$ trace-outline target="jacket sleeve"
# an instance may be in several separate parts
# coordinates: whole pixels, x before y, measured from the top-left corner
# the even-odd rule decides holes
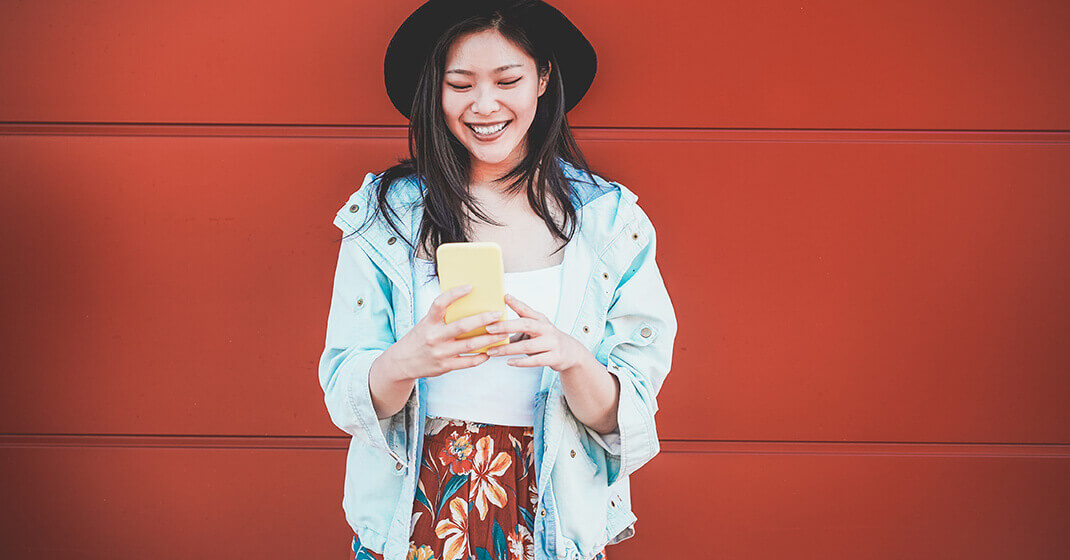
[[[384,274],[369,257],[358,241],[358,235],[350,235],[355,229],[344,216],[347,211],[344,207],[336,216],[334,222],[343,232],[334,280],[332,296],[327,323],[325,347],[319,361],[318,375],[329,417],[338,428],[405,464],[407,442],[406,421],[407,407],[390,417],[379,420],[373,408],[369,384],[370,365],[396,340],[392,328],[394,312],[391,301],[391,285]]]
[[[608,483],[612,485],[618,478],[629,476],[661,451],[654,417],[658,407],[656,398],[670,369],[677,322],[674,309],[656,261],[656,233],[652,223],[643,211],[636,205],[638,217],[624,232],[625,242],[637,244],[638,249],[616,288],[607,315],[606,333],[595,356],[620,383],[617,429],[608,434],[600,434],[588,426],[583,426],[606,455]]]

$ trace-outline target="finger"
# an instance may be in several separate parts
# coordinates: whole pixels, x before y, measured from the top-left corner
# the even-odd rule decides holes
[[[459,319],[445,325],[445,336],[449,338],[453,338],[478,328],[500,320],[504,311],[498,311],[492,310]]]
[[[487,349],[487,353],[494,356],[505,355],[517,355],[521,354],[532,355],[550,350],[548,342],[544,342],[542,338],[533,338],[518,342],[512,342],[508,344]]]
[[[429,342],[435,344],[443,343],[451,341],[455,339],[459,336],[472,330],[484,324],[497,320],[500,316],[500,312],[488,311],[466,317],[447,323],[439,323],[435,325],[430,329]]]
[[[507,341],[507,338],[500,334],[486,334],[464,339],[457,339],[445,345],[446,351],[452,356],[464,353],[470,353],[485,346],[501,341]]]
[[[544,315],[520,300],[510,294],[505,294],[504,298],[507,305],[516,311],[519,316],[533,318],[539,320],[546,320],[545,314]]]
[[[521,317],[495,322],[487,326],[488,332],[507,333],[514,333],[521,332],[530,334],[532,336],[537,336],[544,332],[544,324],[537,320],[530,318]]]
[[[487,332],[498,333],[511,333],[516,332],[520,327],[519,318],[513,319],[504,319],[490,323],[486,327]]]
[[[524,357],[513,358],[506,361],[507,364],[518,367],[534,367],[547,365],[547,361],[542,357],[549,352],[546,352],[541,353]]]
[[[458,286],[445,291],[435,297],[428,311],[427,316],[439,323],[444,323],[445,312],[449,305],[462,297],[469,294],[473,287],[470,283],[465,285]]]
[[[501,321],[487,326],[488,332],[497,333],[508,333],[513,337],[512,342],[517,342],[521,340],[537,338],[549,332],[552,325],[548,323],[529,318],[517,318],[506,321]]]
[[[486,354],[481,353],[468,356],[458,356],[447,359],[443,363],[444,367],[449,371],[473,367],[488,360],[490,358]]]

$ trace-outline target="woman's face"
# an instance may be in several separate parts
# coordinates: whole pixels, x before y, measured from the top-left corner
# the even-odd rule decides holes
[[[547,77],[539,78],[534,59],[518,48],[496,30],[491,29],[460,36],[447,51],[442,97],[444,116],[451,132],[466,147],[473,157],[473,166],[503,164],[509,167],[519,162],[526,153],[526,134],[535,116],[539,96],[545,92]],[[490,132],[484,135],[471,127],[476,126]],[[500,123],[507,123],[503,130]]]

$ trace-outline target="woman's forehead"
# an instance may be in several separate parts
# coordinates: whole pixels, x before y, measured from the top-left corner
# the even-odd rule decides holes
[[[534,62],[530,56],[493,28],[481,32],[462,35],[448,49],[446,59],[446,74],[455,73],[468,76],[473,73],[496,74],[511,68],[532,66]]]

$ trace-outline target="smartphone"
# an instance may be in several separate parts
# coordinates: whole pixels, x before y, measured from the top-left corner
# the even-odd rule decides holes
[[[446,310],[444,320],[447,324],[461,318],[489,311],[498,311],[502,314],[498,320],[505,318],[506,308],[504,297],[504,271],[501,247],[496,242],[486,241],[482,242],[464,242],[442,243],[436,250],[436,256],[441,292],[463,285],[472,284],[472,290],[449,305]],[[459,335],[456,339],[464,339],[486,334],[486,329],[482,326]],[[483,353],[490,348],[506,344],[505,339],[472,351],[470,353]],[[509,333],[500,333],[504,338]]]

